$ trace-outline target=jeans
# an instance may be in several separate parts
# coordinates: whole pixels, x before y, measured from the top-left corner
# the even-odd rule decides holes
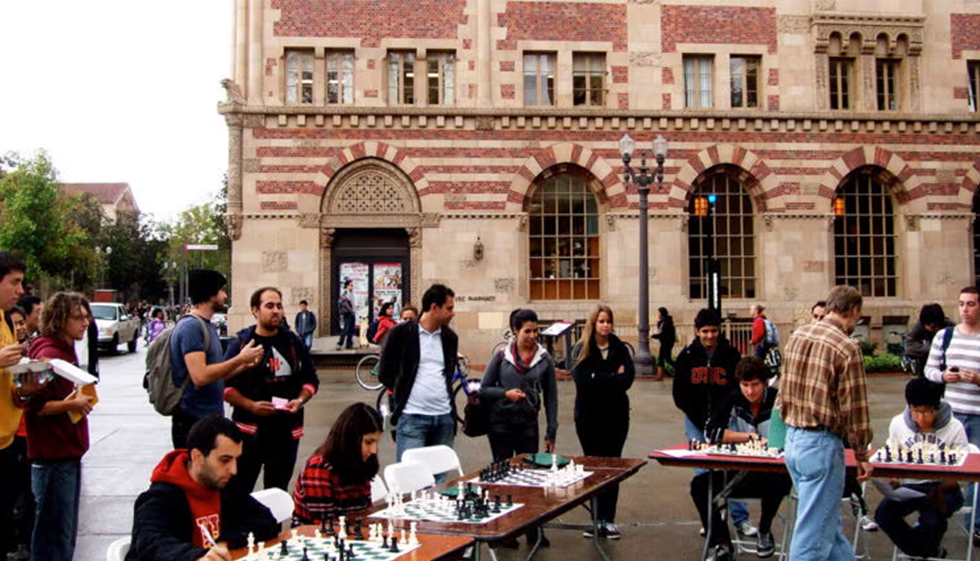
[[[762,498],[759,533],[771,532],[772,522],[784,497],[788,495],[792,486],[790,478],[785,474],[749,473],[734,485],[731,495],[743,498]],[[697,509],[704,528],[708,529],[708,503],[714,498],[709,495],[709,482],[716,494],[724,488],[727,482],[726,473],[721,471],[714,471],[696,476],[691,482],[690,493]],[[709,546],[714,546],[719,544],[732,545],[728,528],[721,518],[721,509],[716,506],[712,511],[712,534],[708,539]],[[738,472],[728,472],[728,478],[734,477]]]
[[[441,444],[453,447],[455,432],[455,422],[451,414],[435,415],[402,414],[398,420],[396,431],[396,461],[400,462],[405,450]],[[446,482],[446,474],[440,474],[435,477],[437,483]]]
[[[47,561],[72,561],[76,542],[81,481],[81,460],[67,460],[32,464],[32,487],[36,501],[36,518],[31,547],[32,559]]]
[[[237,473],[230,483],[230,487],[244,495],[252,492],[258,479],[260,471],[264,469],[263,480],[263,489],[276,487],[289,492],[289,484],[296,462],[299,443],[299,439],[293,438],[291,429],[287,427],[264,427],[260,426],[255,435],[243,434],[242,453],[237,461],[238,469]]]
[[[355,322],[356,321],[355,314],[351,313],[346,313],[341,316],[342,329],[337,345],[339,347],[353,348],[354,344],[353,341]],[[346,338],[346,346],[344,342]]]
[[[964,499],[959,487],[944,492],[945,508],[941,511],[934,498],[925,497],[903,501],[896,501],[886,497],[879,505],[875,514],[875,520],[898,548],[908,555],[915,557],[934,557],[939,553],[941,540],[947,528],[947,519],[964,504]],[[940,485],[934,481],[925,483],[907,484],[903,486],[927,494]],[[905,517],[915,511],[919,512],[918,524],[911,526],[905,521]]]
[[[826,430],[807,430],[787,426],[785,462],[798,493],[797,519],[789,558],[795,561],[819,560],[823,561],[854,560],[854,552],[843,533],[843,523],[840,508],[845,479],[844,446],[840,437]]]
[[[743,502],[737,501],[729,501],[729,509],[734,525],[738,527],[749,521],[749,514],[747,505]],[[685,429],[688,441],[695,440],[704,441],[704,436],[703,429],[698,427],[685,415]],[[694,472],[696,476],[709,472],[710,470],[702,468],[696,468]]]
[[[310,348],[311,350],[313,337],[312,333],[308,333],[310,334],[307,334],[302,337],[304,345],[309,352]]]
[[[980,416],[953,412],[953,416],[963,424],[969,443],[980,447]],[[972,505],[973,496],[976,491],[976,484],[970,484],[968,490],[968,495],[967,499]],[[979,516],[974,527],[974,531],[980,531],[980,518]],[[969,522],[969,516],[967,516],[965,522],[967,525]]]

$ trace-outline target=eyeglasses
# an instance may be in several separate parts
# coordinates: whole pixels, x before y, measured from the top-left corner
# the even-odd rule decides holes
[[[79,321],[89,321],[91,320],[91,316],[87,314],[73,314],[68,317],[71,319]]]

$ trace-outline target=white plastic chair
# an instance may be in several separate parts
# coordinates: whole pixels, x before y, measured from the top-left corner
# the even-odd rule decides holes
[[[427,465],[419,463],[405,461],[385,466],[384,477],[389,492],[403,495],[431,487],[436,484],[434,477]]]
[[[411,462],[420,463],[428,466],[433,476],[456,470],[460,476],[464,475],[459,458],[455,451],[447,445],[435,445],[424,447],[411,449],[404,452],[402,458],[403,462]]]
[[[128,553],[131,545],[131,536],[126,536],[113,541],[109,546],[107,550],[106,557],[107,561],[123,561]]]
[[[285,491],[274,486],[273,488],[252,492],[252,497],[268,508],[277,522],[282,523],[291,519],[294,509],[294,504],[291,495]]]
[[[374,503],[386,498],[388,494],[388,490],[386,485],[380,474],[376,474],[371,483],[371,501]]]

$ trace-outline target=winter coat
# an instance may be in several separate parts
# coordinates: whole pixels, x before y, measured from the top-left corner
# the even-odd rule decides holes
[[[733,348],[723,336],[719,335],[718,345],[710,359],[705,349],[697,338],[680,352],[677,358],[675,375],[673,385],[673,398],[676,406],[699,428],[703,430],[711,414],[722,405],[732,392],[739,391],[734,375],[736,366],[741,357],[737,350]]]
[[[491,404],[490,425],[504,425],[537,424],[539,412],[543,401],[546,417],[546,441],[555,442],[558,425],[558,399],[554,360],[542,346],[538,345],[535,355],[527,365],[519,365],[516,342],[499,351],[503,356],[492,358],[482,378],[480,398]],[[512,389],[520,389],[526,394],[526,398],[513,402],[505,397],[505,393]]]
[[[575,422],[594,424],[629,423],[629,398],[627,394],[634,380],[635,371],[633,361],[625,344],[614,334],[609,334],[608,353],[604,360],[594,338],[589,343],[591,348],[585,360],[577,361],[571,373],[576,385],[576,394],[574,416]],[[620,367],[624,368],[623,374],[618,373]]]

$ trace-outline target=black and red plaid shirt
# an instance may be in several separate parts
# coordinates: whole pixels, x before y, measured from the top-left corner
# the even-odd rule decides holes
[[[349,516],[353,513],[365,509],[371,505],[371,481],[368,480],[354,484],[344,484],[321,454],[314,454],[309,460],[296,481],[293,496],[295,506],[292,525],[317,524],[329,517]]]

